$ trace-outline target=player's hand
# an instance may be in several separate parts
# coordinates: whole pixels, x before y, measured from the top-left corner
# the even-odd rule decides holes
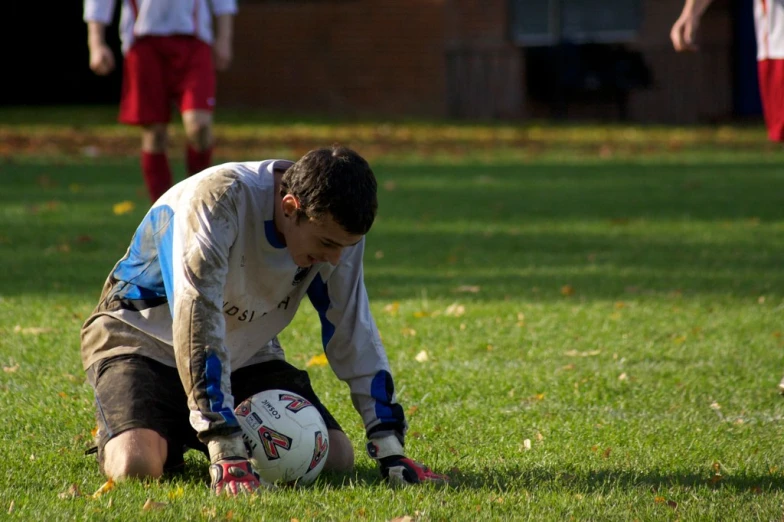
[[[232,60],[232,47],[230,39],[218,37],[215,41],[213,48],[213,57],[216,70],[220,71],[224,71],[228,69]]]
[[[687,12],[681,15],[672,27],[670,34],[670,38],[672,42],[674,49],[679,52],[686,51],[696,51],[698,48],[695,42],[697,31],[699,24],[700,16]]]
[[[110,47],[104,43],[90,46],[89,53],[89,61],[90,69],[95,73],[102,76],[107,75],[113,71],[115,67],[115,62],[114,55]]]
[[[223,459],[214,464],[210,465],[209,470],[211,478],[211,488],[217,496],[226,493],[233,495],[244,493],[252,493],[261,486],[258,475],[253,470],[248,460],[240,458],[234,459]]]
[[[449,478],[445,475],[435,473],[426,466],[422,464],[404,456],[403,447],[395,435],[391,435],[386,437],[370,440],[367,445],[368,454],[378,462],[382,477],[392,485],[409,485],[423,483],[431,483],[442,484],[448,482]]]
[[[379,461],[381,474],[391,485],[407,485],[423,483],[430,483],[443,484],[448,482],[449,478],[445,475],[435,473],[428,467],[411,459],[404,457],[397,458],[389,458]]]

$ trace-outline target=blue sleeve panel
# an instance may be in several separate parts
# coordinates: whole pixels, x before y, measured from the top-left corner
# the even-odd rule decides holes
[[[233,411],[224,404],[224,395],[221,389],[222,371],[222,365],[218,355],[213,352],[206,357],[205,371],[206,389],[211,412],[219,414],[223,419],[228,427],[238,427],[239,425]]]
[[[375,412],[382,425],[387,429],[391,428],[403,435],[406,430],[405,414],[401,405],[393,402],[394,392],[394,385],[392,377],[390,373],[386,371],[379,371],[372,380],[371,387],[371,395],[375,401]],[[376,426],[376,431],[380,428]]]
[[[114,278],[127,283],[117,296],[124,299],[149,299],[159,297],[167,297],[170,309],[173,314],[173,280],[172,259],[174,211],[168,206],[160,206],[151,209],[135,232],[127,255],[118,265],[113,274]]]
[[[330,304],[327,285],[323,280],[321,274],[317,274],[308,287],[307,294],[311,302],[318,313],[322,327],[322,341],[324,350],[326,350],[328,344],[335,332],[335,325],[328,320],[326,314]]]

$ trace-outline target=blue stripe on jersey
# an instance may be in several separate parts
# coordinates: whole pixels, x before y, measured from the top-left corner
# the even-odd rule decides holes
[[[206,359],[205,370],[207,396],[210,404],[210,411],[221,415],[228,426],[233,427],[239,426],[238,422],[232,410],[224,405],[224,395],[221,389],[221,383],[222,365],[220,360],[216,353],[211,352]]]
[[[271,246],[277,249],[285,248],[286,245],[281,242],[278,237],[276,228],[273,220],[268,220],[264,222],[265,234],[267,240]]]
[[[307,289],[307,294],[311,302],[318,313],[321,321],[322,329],[322,342],[325,350],[335,331],[335,326],[327,319],[326,314],[330,304],[327,285],[321,277],[321,274],[317,274]]]
[[[159,206],[150,210],[137,229],[133,237],[128,254],[118,265],[113,274],[116,279],[127,283],[119,297],[130,299],[147,299],[155,297],[169,296],[169,307],[173,308],[173,285],[172,264],[173,220],[174,212],[169,206]]]
[[[384,370],[380,370],[374,377],[371,383],[371,396],[376,400],[375,409],[376,417],[383,423],[387,423],[398,424],[404,422],[404,414],[401,406],[392,404],[394,392],[394,384],[391,374]]]

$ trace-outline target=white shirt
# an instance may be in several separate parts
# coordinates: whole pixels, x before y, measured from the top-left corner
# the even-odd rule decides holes
[[[754,11],[758,60],[773,59],[784,59],[784,0],[754,0]]]
[[[127,52],[137,37],[151,35],[193,35],[209,44],[213,43],[213,15],[236,14],[237,6],[236,0],[121,0],[122,4],[119,28],[123,54]],[[84,0],[83,18],[85,22],[97,22],[107,25],[111,24],[117,0]]]

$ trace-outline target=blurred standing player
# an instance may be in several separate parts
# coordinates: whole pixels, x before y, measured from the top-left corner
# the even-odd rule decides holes
[[[216,70],[227,70],[232,57],[233,17],[237,11],[236,0],[122,0],[120,25],[120,35],[124,57],[122,90],[118,120],[125,124],[141,126],[142,132],[141,155],[142,172],[151,200],[156,201],[174,182],[167,155],[168,128],[172,104],[177,103],[182,119],[187,140],[186,165],[188,176],[200,171],[211,165],[213,146],[213,111],[215,103]],[[84,0],[84,20],[87,24],[90,67],[97,75],[108,75],[115,67],[115,57],[105,41],[105,29],[111,23],[117,0]],[[213,15],[215,28],[213,35]]]
[[[784,0],[753,0],[754,17],[756,34],[759,85],[764,117],[770,141],[784,142]],[[670,37],[676,51],[692,51],[697,50],[695,39],[701,17],[713,0],[686,0],[681,14],[671,29]],[[779,392],[784,394],[784,377],[778,385]]]
[[[784,0],[753,0],[754,17],[756,33],[759,85],[763,111],[769,139],[776,142],[784,142]],[[681,14],[672,27],[670,37],[676,51],[696,51],[696,33],[702,16],[713,0],[686,0]],[[784,392],[784,379],[780,387]]]

